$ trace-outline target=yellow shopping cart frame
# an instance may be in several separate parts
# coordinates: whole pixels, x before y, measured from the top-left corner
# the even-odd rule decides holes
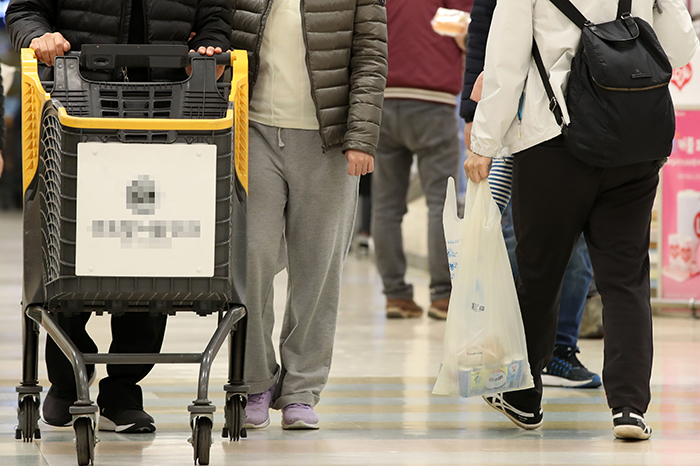
[[[227,111],[225,117],[218,119],[170,119],[158,118],[148,119],[126,118],[99,118],[70,116],[62,106],[57,109],[60,123],[66,127],[90,129],[157,130],[182,130],[207,131],[234,128],[234,139],[235,167],[237,176],[244,189],[248,193],[248,59],[246,51],[236,50],[231,53],[231,65],[233,69],[229,101],[233,103],[233,108]],[[47,101],[51,100],[51,95],[45,91],[38,75],[37,57],[32,49],[26,48],[21,50],[22,72],[22,133],[23,185],[25,194],[36,174],[39,160],[40,129],[42,112]]]

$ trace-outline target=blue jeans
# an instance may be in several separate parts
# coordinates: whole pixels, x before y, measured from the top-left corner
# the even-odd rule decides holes
[[[561,295],[556,341],[556,346],[577,347],[578,336],[589,288],[593,277],[593,273],[588,251],[583,235],[581,235],[574,249],[563,280]],[[514,277],[518,276],[518,268],[515,253],[516,242],[512,219],[512,210],[510,202],[504,211],[502,222],[503,232]]]

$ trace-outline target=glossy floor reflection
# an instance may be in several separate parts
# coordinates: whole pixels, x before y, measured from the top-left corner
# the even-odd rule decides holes
[[[250,432],[248,440],[232,444],[218,436],[223,420],[221,409],[217,412],[211,465],[491,465],[700,465],[700,322],[685,318],[657,318],[655,322],[656,356],[653,379],[653,403],[647,417],[655,432],[650,442],[627,443],[614,440],[603,390],[546,389],[545,396],[545,425],[540,431],[522,432],[478,399],[435,397],[430,394],[439,363],[444,323],[424,318],[407,321],[387,321],[383,314],[384,301],[375,268],[368,260],[351,255],[345,271],[339,324],[331,379],[318,406],[322,427],[320,431],[290,432],[281,430],[279,413],[274,411],[270,428]],[[14,388],[20,377],[21,216],[0,212],[0,466],[76,465],[72,429],[55,429],[42,424],[43,439],[28,445],[14,440],[16,396]],[[195,396],[197,367],[164,365],[156,367],[143,384],[146,408],[155,417],[159,431],[148,435],[99,434],[95,465],[192,465],[192,448],[187,442],[189,435],[187,406]],[[164,351],[200,351],[214,328],[214,320],[183,314],[169,320]],[[221,407],[227,362],[222,355],[214,364],[210,397]],[[601,370],[602,342],[581,341],[581,359],[590,369]],[[108,317],[92,317],[89,329],[104,352],[109,344]],[[412,270],[418,304],[428,305],[428,277]],[[278,309],[282,309],[284,293],[277,293]],[[41,383],[47,388],[46,374],[42,366]],[[278,286],[284,286],[284,276],[279,277]]]

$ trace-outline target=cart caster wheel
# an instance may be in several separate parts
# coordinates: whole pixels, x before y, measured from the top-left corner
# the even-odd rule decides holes
[[[212,421],[206,417],[198,417],[195,421],[192,436],[192,444],[194,448],[194,465],[198,464],[204,466],[209,464],[210,460],[210,451],[212,443]]]
[[[95,438],[94,427],[91,419],[87,417],[80,417],[74,421],[74,427],[76,439],[76,448],[78,464],[80,466],[88,466],[94,462],[94,456]]]
[[[227,400],[225,409],[224,410],[226,426],[222,432],[222,436],[228,438],[234,442],[246,437],[246,429],[244,428],[245,414],[245,406],[247,401],[245,397],[241,395],[235,395]]]
[[[228,428],[224,426],[222,429],[222,435],[221,433],[222,438],[228,438],[229,436],[229,432]]]
[[[22,439],[25,442],[32,442],[34,438],[39,439],[41,438],[40,431],[38,427],[39,415],[39,399],[33,396],[26,396],[19,402],[18,417],[18,426],[15,433],[15,438],[18,440]]]

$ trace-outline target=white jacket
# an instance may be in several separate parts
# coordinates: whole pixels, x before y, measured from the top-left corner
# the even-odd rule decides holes
[[[533,33],[539,48],[553,88],[567,123],[569,119],[564,96],[572,61],[581,37],[581,30],[556,8],[550,0],[498,0],[490,30],[486,52],[482,98],[478,105],[471,134],[471,150],[478,155],[498,158],[513,154],[558,136],[562,132],[549,108],[544,87],[531,53]],[[682,67],[691,60],[699,44],[690,16],[682,0],[658,0],[658,8],[654,8],[654,0],[632,0],[632,16],[642,18],[653,27],[665,52],[674,68]],[[615,20],[618,4],[617,0],[571,0],[586,18],[595,24]],[[524,91],[521,123],[517,117],[519,103]]]

